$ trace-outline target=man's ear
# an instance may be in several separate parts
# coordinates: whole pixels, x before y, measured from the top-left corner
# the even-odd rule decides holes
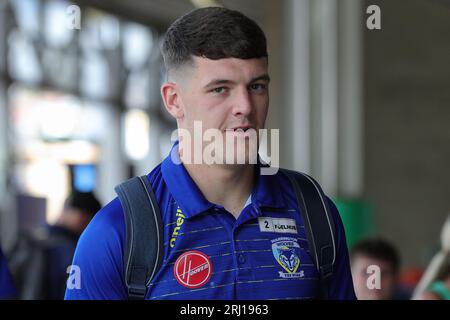
[[[180,89],[176,83],[169,82],[165,82],[161,87],[161,94],[165,107],[170,114],[177,120],[183,118],[184,114],[184,110],[179,94]]]

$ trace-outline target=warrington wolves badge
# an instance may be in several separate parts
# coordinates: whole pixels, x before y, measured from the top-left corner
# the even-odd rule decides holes
[[[304,277],[304,270],[297,272],[300,265],[300,246],[298,243],[297,239],[288,237],[275,238],[277,239],[272,240],[272,251],[274,256],[279,265],[287,272],[279,271],[280,278],[299,278]]]

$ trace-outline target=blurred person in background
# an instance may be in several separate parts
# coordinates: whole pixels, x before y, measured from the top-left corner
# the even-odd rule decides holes
[[[354,286],[356,295],[359,300],[385,300],[396,299],[400,300],[407,299],[408,295],[400,290],[399,285],[399,272],[400,262],[399,255],[394,246],[387,241],[379,237],[365,239],[355,244],[350,253],[350,259]],[[369,271],[369,266],[375,266],[379,267],[380,273],[380,288],[371,288],[368,284],[369,277],[374,274]]]
[[[441,249],[432,259],[419,283],[416,288],[413,295],[413,299],[422,300],[450,300],[450,214],[445,222],[441,232]]]
[[[101,204],[92,192],[86,192],[72,191],[66,200],[60,216],[55,224],[46,226],[43,230],[38,230],[21,242],[16,250],[12,267],[15,271],[14,273],[20,292],[19,299],[49,299],[54,300],[63,299],[66,286],[66,281],[68,276],[67,269],[71,264],[78,239],[97,211],[101,208]]]
[[[3,254],[2,250],[0,248],[0,299],[11,299],[16,297],[17,293],[15,287],[13,283],[12,277],[9,270],[6,258]]]

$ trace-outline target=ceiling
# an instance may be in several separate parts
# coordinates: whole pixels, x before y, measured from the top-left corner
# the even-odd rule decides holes
[[[209,1],[193,0],[110,0],[75,0],[74,2],[80,5],[95,7],[102,10],[134,21],[153,26],[160,31],[164,31],[179,16],[195,8],[194,3],[204,3]],[[241,11],[259,23],[263,22],[265,9],[264,7],[268,0],[216,0],[215,2],[228,8]]]

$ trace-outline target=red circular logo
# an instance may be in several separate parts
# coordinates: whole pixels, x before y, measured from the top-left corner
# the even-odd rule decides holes
[[[209,257],[203,253],[198,251],[192,251],[184,252],[176,261],[174,267],[174,276],[177,281],[182,285],[190,289],[198,288],[202,286],[208,282],[211,276],[212,272],[212,265]]]

